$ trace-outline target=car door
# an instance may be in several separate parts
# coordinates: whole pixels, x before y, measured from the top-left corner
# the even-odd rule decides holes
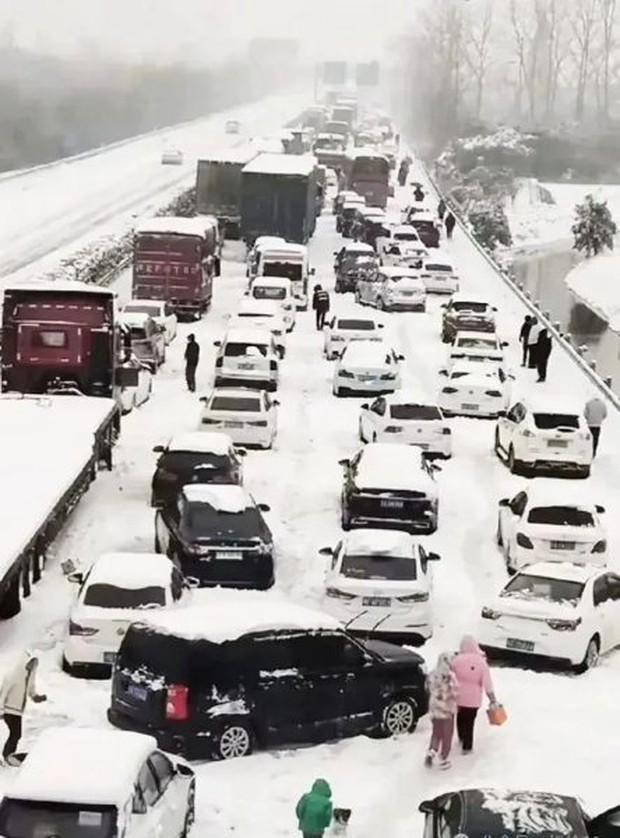
[[[506,507],[500,507],[500,525],[503,543],[507,551],[514,550],[517,531],[527,504],[527,495],[525,491],[521,491],[515,496]]]
[[[594,580],[592,591],[593,611],[594,623],[591,628],[590,635],[598,632],[601,639],[600,651],[605,652],[614,646],[614,637],[618,635],[614,625],[614,619],[617,613],[611,595],[611,587],[608,573],[604,573]]]
[[[513,440],[515,432],[525,416],[525,407],[520,403],[516,403],[508,412],[505,417],[499,417],[497,426],[500,445],[507,452]]]
[[[315,633],[302,635],[296,642],[296,654],[297,666],[310,690],[313,706],[307,709],[305,722],[310,725],[308,732],[317,742],[343,735],[346,731],[345,694],[350,675],[344,655],[346,636],[340,633]]]
[[[340,660],[339,666],[344,674],[344,707],[343,732],[349,735],[354,735],[366,731],[372,726],[383,703],[385,680],[381,669],[361,645],[345,635],[341,637],[338,652]]]
[[[185,821],[187,809],[187,784],[178,781],[175,767],[167,756],[160,751],[155,751],[148,757],[148,764],[156,779],[159,794],[159,798],[155,806],[162,818],[162,823],[168,823],[168,831],[163,834],[174,836],[181,834]]]

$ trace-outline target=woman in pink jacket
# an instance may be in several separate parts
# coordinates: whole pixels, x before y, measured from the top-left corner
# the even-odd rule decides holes
[[[460,650],[452,661],[452,669],[458,682],[457,713],[457,732],[462,748],[463,753],[471,753],[473,746],[473,736],[475,719],[482,702],[484,690],[491,704],[496,703],[490,672],[487,662],[476,640],[470,636],[463,636],[460,646]]]

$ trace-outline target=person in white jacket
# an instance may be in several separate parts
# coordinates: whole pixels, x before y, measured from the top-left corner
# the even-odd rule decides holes
[[[585,406],[584,415],[592,437],[593,443],[593,458],[597,453],[601,429],[602,425],[607,417],[607,408],[605,402],[595,393],[588,401]]]
[[[532,369],[536,369],[537,365],[537,356],[536,352],[538,340],[542,329],[541,325],[535,316],[531,318],[531,323],[527,339],[528,368]]]
[[[9,734],[2,751],[3,758],[9,764],[14,764],[14,755],[22,734],[23,715],[29,698],[38,703],[46,700],[46,696],[36,693],[36,673],[38,666],[38,659],[27,653],[20,658],[16,664],[5,673],[0,692],[0,710],[4,721],[7,726]]]

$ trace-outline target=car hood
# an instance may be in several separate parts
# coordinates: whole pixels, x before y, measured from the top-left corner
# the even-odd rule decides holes
[[[410,649],[383,641],[375,640],[368,640],[364,644],[371,652],[381,658],[387,664],[415,664],[424,665],[424,661],[422,657]]]

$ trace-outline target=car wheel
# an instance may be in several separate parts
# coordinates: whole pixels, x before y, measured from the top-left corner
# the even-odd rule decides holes
[[[498,522],[496,532],[496,543],[498,547],[503,547],[503,539],[501,531],[500,523],[498,517]]]
[[[340,398],[341,394],[340,388],[337,387],[333,387],[333,395]]]
[[[375,443],[376,443],[378,438],[377,437],[377,433],[375,432],[373,433],[372,442]]]
[[[342,503],[341,510],[341,526],[342,530],[347,531],[351,530],[351,525],[350,518],[348,512],[344,503]]]
[[[589,477],[591,472],[591,467],[589,466],[585,466],[578,469],[578,475],[581,479],[585,479]]]
[[[415,730],[417,723],[416,707],[410,699],[403,697],[393,699],[385,705],[382,713],[381,726],[384,733],[389,736],[394,736],[411,733]]]
[[[214,738],[214,751],[216,759],[227,760],[251,755],[253,747],[252,734],[250,729],[247,724],[241,721],[232,721],[222,726]]]
[[[365,443],[367,441],[366,440],[363,433],[363,426],[361,420],[358,425],[358,435],[361,442]]]
[[[598,637],[594,635],[589,642],[582,663],[575,667],[575,671],[580,675],[593,668],[598,664],[600,656],[600,645]]]
[[[156,553],[161,554],[163,553],[162,546],[158,535],[156,531],[154,542],[154,549]]]
[[[385,302],[382,297],[377,300],[377,308],[381,310],[382,311],[386,311]]]
[[[521,462],[515,458],[514,448],[511,444],[508,454],[508,467],[511,473],[516,475],[520,474],[521,470]]]
[[[180,838],[188,838],[191,829],[195,820],[195,781],[192,781],[188,790],[186,816],[185,814],[184,823]]]
[[[497,456],[501,458],[500,449],[501,451],[500,437],[499,430],[496,426],[494,438],[494,451]]]

